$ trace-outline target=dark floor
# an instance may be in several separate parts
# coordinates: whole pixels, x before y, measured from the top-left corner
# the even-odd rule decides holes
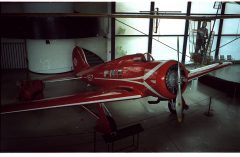
[[[206,86],[198,82],[198,80],[192,80],[184,94],[186,102],[190,105],[190,109],[185,112],[184,122],[181,124],[177,123],[175,116],[170,114],[167,106],[167,102],[161,102],[158,104],[148,104],[146,100],[152,98],[147,98],[105,104],[115,119],[119,128],[134,124],[139,123],[143,126],[144,130],[140,135],[139,150],[126,149],[125,152],[240,152],[240,97],[230,97],[222,92]],[[81,108],[76,106],[74,107],[69,107],[45,110],[25,112],[6,115],[1,115],[1,152],[93,152],[93,128],[95,125],[95,119]],[[25,71],[19,72],[4,72],[1,81],[1,105],[16,101],[18,89],[15,85],[16,80],[26,79]],[[47,84],[45,95],[49,97],[69,94],[83,90],[84,84],[76,80],[64,82],[52,83]],[[100,134],[97,135],[97,152],[106,152],[106,146]],[[130,137],[115,143],[116,149],[126,146],[133,141]],[[210,95],[213,99],[211,105],[213,116],[209,118],[203,114],[208,110],[209,99]],[[38,75],[32,74],[33,78]]]

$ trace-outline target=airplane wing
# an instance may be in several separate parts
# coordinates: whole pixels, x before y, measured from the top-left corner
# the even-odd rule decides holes
[[[0,110],[0,114],[4,114],[11,113],[27,111],[45,109],[61,107],[72,106],[89,104],[100,103],[115,101],[126,100],[130,99],[141,98],[142,94],[139,92],[133,90],[123,89],[112,89],[110,90],[103,90],[87,92],[78,94],[60,97],[51,98],[32,101],[22,103],[14,104],[9,104],[1,106]]]
[[[225,62],[221,63],[217,63],[206,66],[199,68],[191,70],[189,70],[188,79],[188,81],[190,81],[195,78],[200,77],[209,73],[210,72],[214,71],[221,68],[228,66],[232,64],[232,62]]]
[[[41,79],[43,82],[53,82],[62,81],[69,80],[78,79],[75,75],[75,73],[73,72],[66,72],[68,73],[59,74],[52,76]]]

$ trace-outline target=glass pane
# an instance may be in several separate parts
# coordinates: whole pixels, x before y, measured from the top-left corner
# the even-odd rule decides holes
[[[237,19],[224,19],[223,26],[222,34],[240,34],[240,20],[239,18]],[[225,14],[240,14],[240,5],[236,3],[227,3],[226,6],[225,10]]]
[[[157,19],[159,20],[154,19],[154,32],[156,28],[156,23],[160,24],[159,25],[157,32],[153,34],[155,35],[159,34],[164,35],[184,34],[185,22],[185,20],[167,19]],[[155,8],[159,8],[160,14],[162,13],[160,12],[168,12],[177,11],[181,13],[186,13],[187,7],[187,2],[177,1],[171,2],[173,1],[155,1]]]
[[[222,34],[240,34],[240,19],[224,19],[223,25]]]
[[[137,12],[139,13],[141,11],[149,11],[150,9],[150,2],[144,1],[129,1],[125,2],[116,2],[116,12]]]
[[[240,5],[236,3],[227,3],[225,9],[225,14],[240,14]]]
[[[218,36],[214,36],[213,44],[212,44],[210,56],[213,56],[213,60],[215,56],[216,48],[217,40]]]
[[[158,10],[161,11],[180,11],[182,13],[186,13],[187,9],[187,1],[155,1],[155,7],[160,9]]]
[[[211,29],[212,31],[212,27],[214,32],[214,34],[218,34],[219,24],[220,20],[218,18],[215,22],[215,26],[214,23],[214,20],[211,21]],[[213,28],[213,24],[214,26],[214,28]]]
[[[167,60],[172,59],[177,60],[177,51],[173,50],[174,49],[178,50],[177,49],[177,37],[158,37],[160,38],[155,38],[157,39],[162,42],[162,43],[161,43],[157,41],[153,40],[152,55],[153,56],[155,60]],[[180,52],[183,52],[182,51],[183,41],[183,37],[179,37],[179,46]],[[173,48],[173,49],[170,48],[162,44],[163,43],[169,46]],[[180,56],[180,62],[182,57],[181,53],[180,53],[179,58]]]
[[[116,30],[115,28],[116,35],[138,35],[149,34],[149,19],[145,19],[129,18],[117,18],[116,21]],[[141,33],[142,31],[143,33]],[[132,27],[134,28],[131,28]]]
[[[235,60],[240,60],[240,38],[230,43],[225,46],[224,47],[223,45],[235,39],[237,37],[232,37],[222,36],[221,41],[220,47],[221,46],[223,46],[223,47],[220,48],[219,55],[224,55],[225,59],[227,58],[227,55],[232,55],[232,58]]]
[[[193,63],[191,58],[191,54],[194,52],[195,48],[194,44],[191,37],[189,36],[188,35],[187,44],[186,55],[185,60],[185,64]]]
[[[116,21],[116,35],[141,35],[143,34],[127,26],[128,25],[135,28],[146,34],[148,34],[149,28],[149,19],[131,18],[117,18]],[[150,2],[141,2],[137,1],[133,2],[127,1],[129,2],[117,2],[116,5],[116,12],[131,12],[140,13],[140,11],[150,11]],[[126,25],[123,24],[123,23],[128,24]],[[120,21],[122,22],[119,22]]]
[[[184,34],[185,26],[185,20],[168,19],[160,19],[159,21],[159,25],[157,33],[152,33],[155,35],[159,34],[164,35],[175,35],[177,34],[182,35]],[[155,28],[155,25],[154,26]]]
[[[217,9],[215,9],[213,8],[214,4],[214,1],[193,1],[192,4],[191,9],[191,13],[204,13],[215,14],[217,13]],[[221,12],[221,11],[219,8],[218,14],[222,13]]]
[[[118,58],[125,55],[131,54],[142,53],[146,53],[148,49],[148,37],[117,37],[116,40],[116,48],[115,50],[116,54],[116,58]]]

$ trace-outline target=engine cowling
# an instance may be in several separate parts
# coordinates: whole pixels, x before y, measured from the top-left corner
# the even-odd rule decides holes
[[[172,99],[176,98],[177,93],[178,89],[178,62],[174,60],[170,60],[163,64],[156,72],[156,88],[159,94],[168,99]],[[181,75],[181,88],[183,93],[186,88],[187,84],[187,79],[188,73],[184,65],[180,63]]]

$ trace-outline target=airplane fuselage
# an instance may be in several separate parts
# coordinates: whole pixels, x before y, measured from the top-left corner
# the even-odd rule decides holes
[[[102,64],[91,68],[86,59],[84,52],[80,47],[74,48],[72,57],[73,61],[73,73],[75,76],[71,79],[80,79],[91,85],[98,87],[92,91],[81,92],[72,95],[50,98],[40,98],[37,96],[43,96],[44,80],[37,80],[23,81],[21,88],[20,96],[23,98],[24,102],[6,105],[0,109],[0,114],[14,113],[19,112],[36,110],[54,108],[68,106],[82,106],[88,104],[98,104],[101,110],[101,103],[118,101],[135,99],[150,96],[158,97],[157,101],[149,101],[149,103],[157,103],[161,100],[171,100],[176,99],[176,105],[173,103],[169,103],[171,108],[170,112],[174,112],[171,104],[173,104],[176,108],[177,115],[181,118],[182,108],[184,101],[181,95],[186,88],[188,82],[197,77],[202,76],[210,72],[232,64],[229,62],[212,64],[204,67],[188,71],[185,66],[175,60],[161,61],[155,61],[149,53],[143,54],[128,55]],[[70,78],[65,78],[63,79],[49,79],[47,80],[63,81]]]
[[[83,71],[76,74],[76,75],[89,84],[103,88],[107,89],[116,88],[130,90],[136,90],[140,92],[144,96],[152,96],[157,97],[163,99],[173,99],[176,97],[177,75],[177,61],[172,60],[164,61],[147,61],[143,54],[136,54],[134,55],[130,55],[122,57],[113,61],[107,62],[101,65],[89,68]],[[183,72],[182,76],[186,78],[187,72],[182,64],[181,68]],[[182,84],[182,89],[185,90],[186,86],[186,82]]]

